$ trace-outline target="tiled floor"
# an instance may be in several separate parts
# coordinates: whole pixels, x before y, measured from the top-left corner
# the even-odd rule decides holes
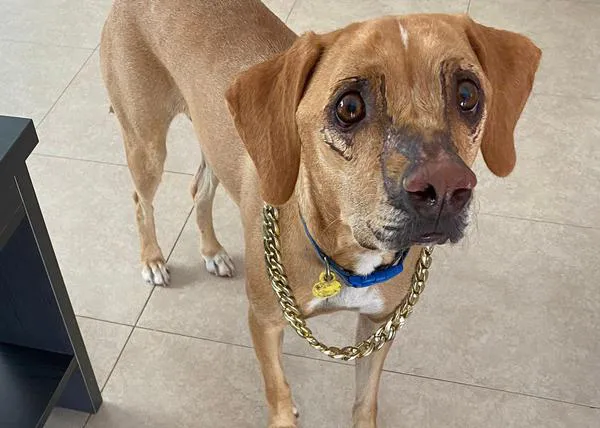
[[[478,164],[480,179],[476,225],[463,245],[437,251],[431,282],[422,303],[399,338],[386,364],[380,403],[381,427],[600,427],[600,197],[600,25],[600,3],[596,0],[287,0],[270,0],[267,4],[295,30],[329,30],[351,21],[384,14],[422,11],[467,12],[483,23],[527,33],[545,50],[535,91],[518,129],[518,168],[507,180],[495,179]],[[198,159],[198,148],[189,125],[182,119],[172,127],[167,168],[157,205],[159,239],[169,255],[173,274],[173,287],[149,289],[141,283],[138,268],[138,246],[130,194],[131,185],[115,120],[110,115],[98,68],[97,42],[111,0],[4,0],[0,0],[0,113],[34,118],[42,141],[29,162],[40,201],[105,401],[100,413],[93,416],[57,409],[46,427],[61,428],[265,427],[266,415],[260,379],[246,325],[243,276],[230,280],[215,279],[203,271],[187,188]],[[324,360],[288,333],[285,363],[301,412],[302,427],[348,427],[352,400],[352,366]],[[234,205],[219,193],[217,223],[222,239],[242,271],[242,231]],[[339,314],[314,320],[315,330],[329,341],[341,343],[352,340],[353,314]]]

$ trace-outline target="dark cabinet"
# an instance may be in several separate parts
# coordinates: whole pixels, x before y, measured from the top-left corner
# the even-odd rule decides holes
[[[33,122],[27,119],[0,116],[0,427],[31,428],[43,426],[54,405],[94,413],[99,409],[102,399],[60,271],[25,162],[38,141]]]

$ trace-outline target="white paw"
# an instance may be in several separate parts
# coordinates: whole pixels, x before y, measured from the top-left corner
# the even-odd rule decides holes
[[[212,274],[221,277],[232,277],[235,272],[234,264],[230,257],[224,249],[222,249],[212,257],[202,255],[205,261],[207,271]]]
[[[170,281],[170,276],[169,271],[164,261],[160,260],[158,261],[148,261],[143,264],[142,272],[142,276],[145,282],[149,285],[156,285],[167,286]]]

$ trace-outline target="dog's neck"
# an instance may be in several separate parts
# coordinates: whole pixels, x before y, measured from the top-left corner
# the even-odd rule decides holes
[[[362,246],[357,241],[348,223],[344,221],[342,214],[333,203],[325,207],[317,201],[327,200],[318,187],[310,185],[309,172],[301,166],[299,177],[293,197],[290,201],[290,206],[295,205],[299,215],[299,222],[307,225],[311,238],[307,238],[307,243],[314,248],[315,244],[319,249],[339,266],[349,273],[364,276],[371,274],[379,267],[392,264],[397,256],[396,252],[374,249],[369,249]],[[305,233],[306,228],[302,227]]]
[[[403,270],[403,263],[408,253],[408,249],[397,252],[394,256],[393,260],[390,264],[384,265],[382,256],[376,254],[359,259],[359,263],[352,272],[341,266],[320,247],[313,237],[308,227],[301,214],[300,215],[301,221],[306,235],[308,239],[326,268],[336,274],[339,279],[343,281],[346,285],[355,288],[364,288],[384,282],[400,274]]]
[[[396,252],[368,249],[363,247],[356,241],[349,225],[341,220],[339,213],[326,212],[322,213],[306,200],[298,197],[297,205],[299,219],[308,244],[313,248],[319,260],[325,267],[329,266],[346,285],[357,288],[362,288],[384,282],[401,273],[403,269],[403,262],[408,250]]]

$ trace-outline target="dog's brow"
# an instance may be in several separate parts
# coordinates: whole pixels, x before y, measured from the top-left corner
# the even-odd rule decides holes
[[[364,78],[359,76],[354,76],[342,79],[341,79],[336,82],[336,85],[340,85],[346,83],[353,82],[357,82],[361,80],[364,80]]]

